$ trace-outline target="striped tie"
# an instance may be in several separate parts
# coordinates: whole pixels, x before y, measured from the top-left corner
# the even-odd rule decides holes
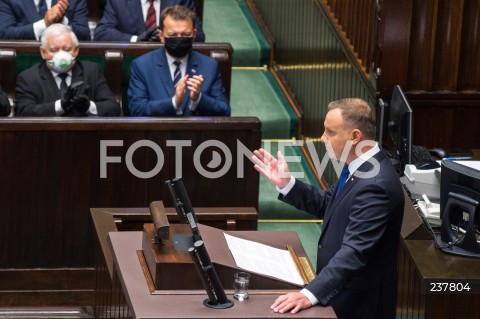
[[[176,86],[179,81],[181,77],[181,73],[180,66],[181,62],[179,61],[174,61],[173,63],[175,64],[176,68],[174,72],[173,80],[173,84],[175,88]]]
[[[156,16],[156,12],[153,4],[154,0],[149,0],[150,4],[147,14],[145,25],[146,30],[148,30],[152,28],[157,26]]]

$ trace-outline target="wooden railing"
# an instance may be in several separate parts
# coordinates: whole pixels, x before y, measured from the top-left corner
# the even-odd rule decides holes
[[[361,65],[365,69],[365,73],[368,77],[370,70],[370,64],[372,57],[375,41],[374,37],[375,33],[376,0],[358,0],[354,1],[344,0],[322,0],[325,5],[335,19],[339,28],[344,34],[344,36],[352,47],[352,51],[357,55]]]
[[[305,119],[303,123],[303,136],[318,137],[323,131],[323,120],[328,102],[336,99],[353,96],[361,97],[374,104],[375,96],[375,91],[367,76],[357,56],[352,52],[351,47],[336,27],[332,17],[321,1],[301,1],[249,0],[258,13],[257,20],[260,19],[267,26],[274,40],[275,44],[272,68],[282,80],[284,84],[292,94],[296,104],[301,110]]]

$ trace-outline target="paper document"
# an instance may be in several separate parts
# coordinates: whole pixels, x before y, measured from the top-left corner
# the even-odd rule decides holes
[[[237,266],[248,271],[273,277],[295,284],[302,286],[305,285],[301,277],[289,251],[276,248],[266,245],[232,236],[224,233],[225,238],[229,248],[233,256]]]

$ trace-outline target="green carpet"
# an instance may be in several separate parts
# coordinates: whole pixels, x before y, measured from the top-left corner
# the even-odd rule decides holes
[[[258,222],[258,230],[265,231],[263,230],[276,231],[295,231],[298,235],[303,247],[306,252],[308,257],[314,269],[316,265],[317,250],[318,240],[320,236],[321,230],[321,224],[317,223],[298,223],[266,222]]]
[[[283,93],[278,87],[271,73],[267,71],[255,70],[233,70],[232,74],[231,97],[230,103],[232,107],[232,116],[257,116],[262,122],[262,138],[273,139],[283,139],[293,137],[298,135],[298,118],[291,108]]]
[[[290,205],[289,205],[278,200],[278,193],[275,186],[271,184],[261,173],[260,177],[259,204],[259,219],[306,219],[311,220],[315,218],[308,213],[298,210]],[[286,157],[286,159],[290,172],[303,174],[303,177],[298,177],[298,179],[315,186],[320,187],[315,178],[302,152],[298,146],[289,146],[284,142],[281,144],[274,142],[269,143],[264,141],[261,146],[267,150],[270,148],[270,153],[274,154],[276,158],[277,150],[283,145],[286,149],[281,153],[285,156],[299,156],[300,162],[295,162]]]
[[[254,20],[244,0],[204,0],[204,12],[203,27],[206,37],[206,42],[226,42],[231,43],[234,49],[233,62],[233,66],[262,66],[269,63],[270,48],[263,35]]]
[[[269,71],[236,68],[232,73],[231,96],[232,116],[257,116],[262,122],[262,138],[275,140],[280,139],[287,139],[298,136],[298,118],[291,108],[282,91]],[[269,47],[254,21],[246,5],[244,0],[204,0],[204,26],[207,42],[230,42],[234,48],[233,63],[234,67],[252,67],[269,65]],[[258,230],[285,230],[297,232],[311,262],[315,266],[317,250],[317,244],[321,229],[321,225],[315,221],[312,216],[278,200],[278,193],[273,185],[260,174],[259,209],[259,218],[263,221],[258,224]],[[298,179],[319,186],[300,149],[294,146],[286,146],[283,153],[287,156],[300,156],[300,163],[289,162],[290,171],[304,174]],[[279,143],[264,141],[263,147],[276,154],[279,147]],[[309,222],[292,222],[286,220],[309,220]],[[275,220],[285,220],[285,222],[272,222]]]

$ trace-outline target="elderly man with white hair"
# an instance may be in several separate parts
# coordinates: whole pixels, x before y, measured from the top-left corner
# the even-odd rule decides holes
[[[120,112],[120,107],[109,87],[97,64],[86,61],[78,61],[79,48],[78,39],[69,27],[62,24],[53,24],[46,29],[42,36],[40,51],[43,61],[36,64],[19,74],[17,78],[15,112],[16,116],[118,116]]]

